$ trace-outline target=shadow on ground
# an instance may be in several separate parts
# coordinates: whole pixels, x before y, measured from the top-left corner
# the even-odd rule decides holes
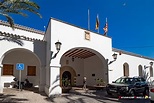
[[[28,93],[33,92],[41,95],[45,97],[43,98],[46,102],[47,103],[138,103],[150,103],[150,100],[148,99],[119,99],[118,96],[111,96],[107,95],[106,91],[104,90],[89,90],[85,91],[81,89],[83,88],[76,88],[72,90],[68,93],[64,93],[61,95],[54,95],[49,98],[44,92],[39,92],[38,88],[24,88],[22,92],[24,96],[24,93]],[[25,103],[29,102],[29,98],[18,98],[19,95],[19,90],[17,89],[11,88],[13,89],[8,88],[10,89],[5,89],[3,94],[0,94],[0,103],[16,103],[23,102],[21,103],[27,102]],[[33,97],[30,98],[33,99]],[[17,93],[18,95],[16,95]]]
[[[111,96],[107,95],[106,91],[104,90],[91,90],[83,91],[81,87],[81,90],[80,88],[76,88],[75,91],[70,91],[72,92],[61,95],[61,98],[62,98],[66,101],[59,102],[62,103],[138,103],[136,102],[141,103],[150,103],[150,100],[148,99],[143,98],[137,99],[119,99],[119,97],[115,95]],[[54,103],[59,103],[57,102],[56,101],[57,97],[59,100],[60,98],[55,96],[56,97],[51,97],[50,100]]]
[[[22,101],[28,101],[28,99],[16,98],[15,99],[16,95],[12,95],[6,94],[7,95],[3,94],[0,94],[0,103],[16,103]]]

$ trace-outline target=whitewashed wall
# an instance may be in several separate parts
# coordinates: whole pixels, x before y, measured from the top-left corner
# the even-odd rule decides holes
[[[45,36],[35,33],[19,29],[12,30],[12,29],[6,26],[0,25],[1,31],[1,32],[5,32],[14,34],[22,36],[23,35],[27,37],[39,39],[43,40],[43,38],[46,42],[46,49],[45,51],[37,49],[35,49],[40,51],[36,54],[38,55],[42,53],[40,52],[42,52],[44,56],[46,53],[46,57],[42,56],[40,56],[42,64],[40,67],[45,69],[46,70],[40,69],[40,70],[42,74],[40,74],[43,78],[41,79],[42,83],[42,85],[45,85],[45,91],[48,96],[52,95],[53,94],[61,94],[61,89],[59,85],[60,83],[59,77],[60,75],[60,69],[62,66],[70,66],[74,69],[76,73],[82,75],[79,77],[77,77],[77,82],[79,85],[83,83],[82,82],[83,76],[87,76],[87,80],[90,85],[92,85],[95,83],[94,78],[97,77],[101,78],[106,78],[105,74],[106,75],[108,75],[109,81],[110,82],[111,82],[123,75],[123,64],[127,62],[129,66],[130,76],[134,76],[138,75],[138,66],[141,65],[144,69],[144,65],[149,65],[149,62],[153,61],[153,59],[147,59],[140,57],[133,56],[126,54],[118,55],[118,57],[116,61],[111,64],[107,67],[105,61],[107,58],[109,61],[113,60],[112,55],[114,53],[112,50],[112,39],[108,37],[92,32],[89,31],[90,33],[90,40],[85,40],[85,31],[87,31],[87,30],[77,27],[74,26],[55,19],[51,18],[48,25]],[[75,59],[75,62],[70,62],[69,65],[65,63],[66,59],[70,61],[71,61],[71,58],[64,58],[63,55],[64,53],[73,48],[88,48],[94,51],[95,51],[96,56],[94,56],[84,60],[79,59]],[[32,52],[36,51],[33,49],[35,48],[33,42],[27,41],[23,41],[24,45],[20,46],[17,44],[6,41],[0,41],[0,48],[2,48],[0,52],[0,63],[1,63],[3,59],[3,55],[8,51],[12,49],[19,48],[23,48]],[[56,58],[55,58],[50,61],[51,56],[51,52],[53,52],[53,56],[57,51],[55,47],[55,43],[59,40],[62,44],[62,45],[61,49]],[[11,76],[7,77],[3,76],[0,80],[3,81],[7,81],[5,82],[11,81],[13,77]],[[93,73],[97,76],[93,77],[92,78],[92,74]],[[111,70],[113,71],[105,71],[106,69]],[[91,62],[95,61],[95,63]],[[148,68],[147,71],[149,70]],[[106,73],[109,72],[108,74]]]
[[[90,32],[90,40],[85,40],[85,29],[83,29],[70,25],[66,23],[61,22],[51,18],[50,22],[49,23],[45,38],[49,44],[47,44],[47,49],[51,48],[50,50],[55,53],[57,52],[55,46],[55,42],[57,42],[59,40],[62,44],[62,45],[61,49],[59,53],[55,59],[51,60],[50,67],[51,65],[50,72],[51,76],[48,76],[49,74],[47,76],[47,78],[50,77],[50,84],[51,88],[50,87],[46,87],[49,88],[50,88],[49,91],[46,89],[46,93],[48,93],[50,91],[49,95],[53,94],[56,92],[52,92],[54,87],[60,83],[60,81],[54,82],[55,80],[55,78],[51,78],[53,73],[55,75],[60,75],[60,72],[55,72],[55,67],[59,67],[57,70],[60,69],[60,64],[60,60],[63,54],[67,51],[73,48],[80,47],[87,47],[96,51],[101,54],[106,58],[112,58],[112,47],[111,38],[106,37],[92,32]],[[61,92],[61,88],[60,88],[57,86],[54,91],[59,91],[60,94]],[[48,52],[47,57],[48,58],[50,57],[50,51],[46,51]],[[51,40],[49,39],[50,37],[51,39]],[[46,83],[48,81],[47,79]],[[50,32],[51,30],[51,34]],[[50,59],[46,59],[48,60]],[[49,71],[48,69],[47,71]],[[103,49],[104,48],[106,49]]]
[[[141,65],[144,70],[144,65],[149,66],[151,65],[149,64],[151,61],[154,62],[153,59],[146,59],[141,56],[142,57],[132,56],[127,54],[123,54],[122,52],[122,54],[117,56],[117,60],[110,65],[109,66],[109,70],[112,70],[110,71],[109,72],[109,81],[110,83],[118,78],[122,76],[124,76],[123,69],[123,65],[124,63],[128,63],[129,67],[129,76],[139,76],[138,66]],[[149,68],[145,69],[148,71],[146,72],[149,72]],[[119,54],[119,52],[116,53]]]
[[[6,54],[9,50],[9,52],[14,49],[25,49],[29,51],[34,52],[35,47],[34,46],[34,42],[31,41],[21,40],[23,42],[23,46],[21,46],[13,42],[10,42],[3,40],[1,41],[0,42],[0,49],[1,47],[0,54],[0,63],[2,67],[2,60],[3,60],[5,56],[5,52]],[[43,40],[44,35],[32,32],[33,31],[28,30],[24,30],[24,29],[25,28],[21,27],[22,29],[15,28],[13,31],[13,29],[9,27],[4,25],[0,25],[1,30],[0,31],[3,33],[4,32],[15,35],[23,36],[31,38]],[[14,76],[1,76],[1,84],[2,86],[0,87],[4,87],[4,83],[7,82],[11,82],[13,80]],[[40,68],[40,64],[36,64],[38,70],[37,71],[37,76],[36,76],[38,79],[29,77],[30,81],[34,83],[34,85],[39,83],[39,78]],[[4,63],[9,64],[11,60],[11,63],[14,63],[15,66],[17,61],[19,62],[20,61],[15,59],[17,58],[14,57],[13,58],[5,59]],[[30,60],[28,61],[23,61],[25,62],[25,66],[27,66],[27,62],[31,62],[30,61]],[[28,76],[24,75],[23,74],[23,78],[25,78]],[[22,54],[23,56],[23,60],[25,55],[26,56],[27,55]],[[33,57],[35,58],[31,59],[32,60],[36,59],[36,57]],[[35,62],[33,63],[31,63],[31,65],[35,64]],[[31,56],[31,58],[34,56],[35,55]],[[30,63],[28,63],[29,66]],[[28,55],[27,57],[29,57]],[[2,39],[2,36],[1,37]],[[41,50],[40,51],[41,53]],[[12,62],[13,61],[15,62]]]

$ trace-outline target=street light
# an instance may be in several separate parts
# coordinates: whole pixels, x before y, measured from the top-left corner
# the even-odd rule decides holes
[[[59,43],[59,39],[55,44],[57,52],[58,53],[54,53],[56,54],[52,57],[53,53],[51,50],[51,59],[54,59],[57,55],[59,52],[61,48],[62,43],[60,41]]]
[[[114,60],[111,61],[107,64],[109,65],[115,61],[116,61],[117,57],[117,54],[115,52],[112,56]]]

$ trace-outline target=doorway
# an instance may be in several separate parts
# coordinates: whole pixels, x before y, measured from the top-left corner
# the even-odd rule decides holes
[[[62,86],[71,86],[71,73],[69,71],[65,71],[62,75]]]

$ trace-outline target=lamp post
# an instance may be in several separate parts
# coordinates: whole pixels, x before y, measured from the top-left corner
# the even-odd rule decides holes
[[[115,52],[112,56],[114,60],[111,61],[107,64],[109,65],[115,61],[116,61],[117,57],[117,54]]]
[[[59,52],[61,48],[62,43],[60,41],[59,43],[59,39],[55,44],[57,52],[58,53],[53,54],[55,55],[53,56],[52,57],[53,53],[51,50],[51,59],[54,59],[57,55]]]

